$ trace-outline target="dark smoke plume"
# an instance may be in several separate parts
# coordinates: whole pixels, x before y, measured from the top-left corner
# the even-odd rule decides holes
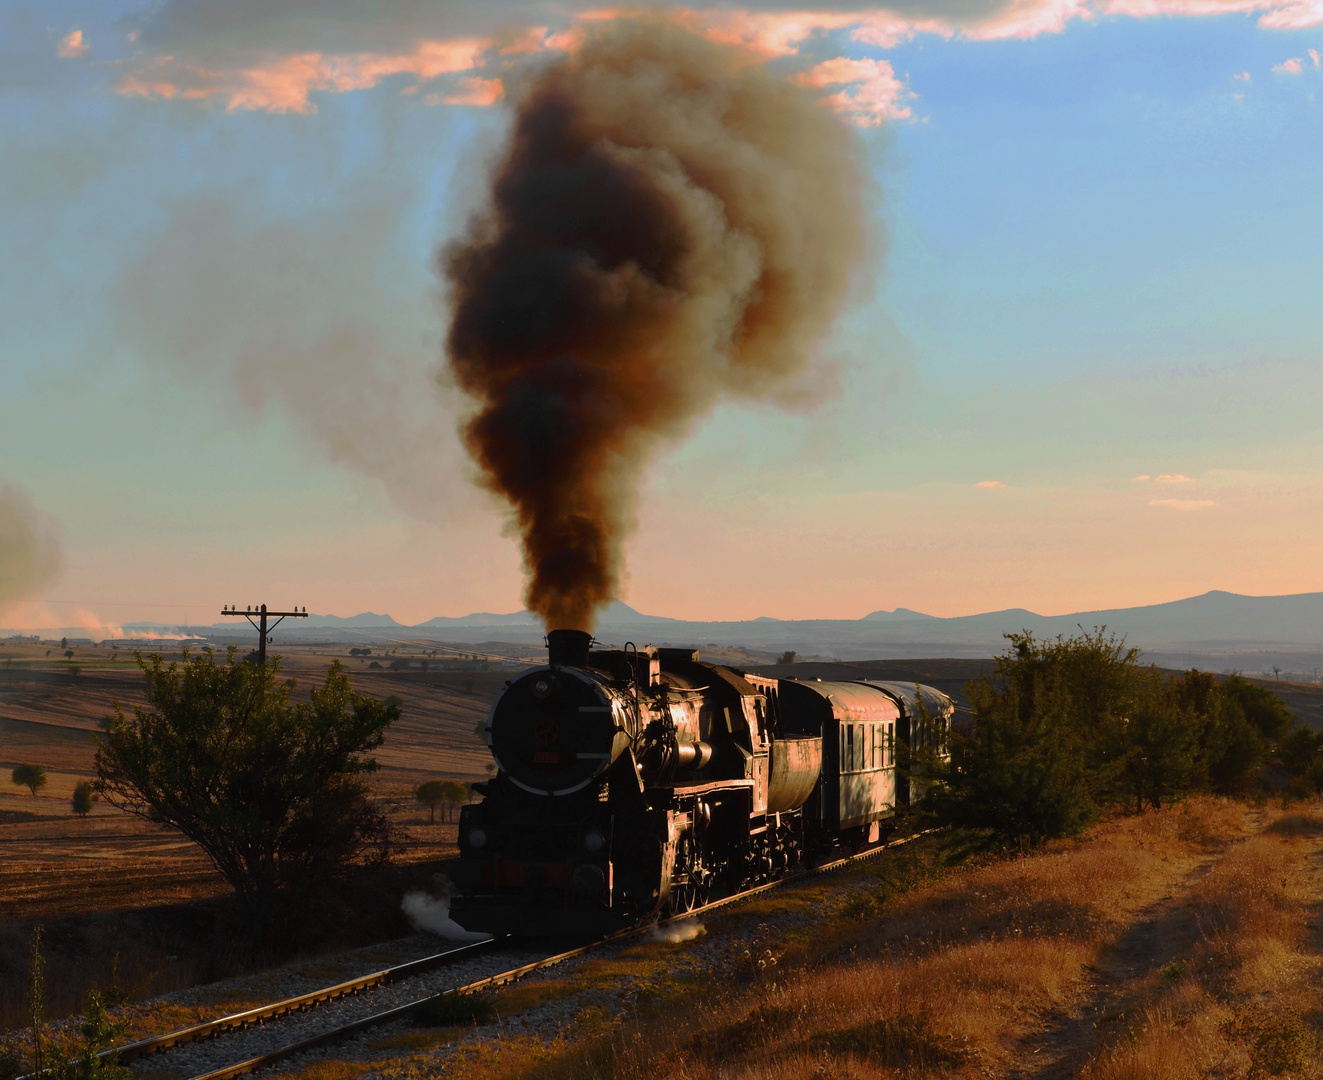
[[[489,210],[442,259],[455,304],[447,352],[455,380],[477,403],[463,434],[487,484],[513,504],[529,576],[527,603],[551,627],[591,629],[597,610],[614,597],[641,469],[661,442],[679,437],[724,395],[749,398],[781,393],[803,372],[843,304],[852,273],[862,253],[861,174],[852,133],[806,90],[772,74],[740,49],[713,43],[658,15],[599,24],[569,57],[540,71],[520,93],[510,143],[494,173]]]

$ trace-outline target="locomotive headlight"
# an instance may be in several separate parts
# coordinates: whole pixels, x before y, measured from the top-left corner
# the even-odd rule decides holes
[[[475,827],[468,832],[467,837],[467,841],[470,847],[477,849],[481,849],[486,845],[488,837],[484,829],[480,827]]]
[[[602,833],[595,829],[591,829],[583,836],[583,846],[586,851],[591,854],[599,853],[605,847],[606,839]]]

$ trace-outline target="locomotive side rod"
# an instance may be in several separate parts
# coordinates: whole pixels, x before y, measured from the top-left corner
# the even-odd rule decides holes
[[[478,991],[518,980],[522,977],[578,957],[598,948],[648,933],[658,926],[664,926],[700,916],[771,890],[813,877],[835,872],[940,831],[932,828],[881,844],[860,853],[829,862],[733,895],[644,926],[628,929],[587,944],[454,988],[357,1020],[343,1026],[323,1032],[236,1064],[195,1076],[190,1080],[230,1080],[251,1073],[307,1050],[346,1038],[366,1029],[403,1018],[432,1002]]]

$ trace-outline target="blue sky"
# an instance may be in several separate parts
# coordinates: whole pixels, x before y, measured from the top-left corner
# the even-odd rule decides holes
[[[837,25],[768,60],[792,77],[833,56],[885,61],[902,91],[858,133],[875,186],[871,214],[880,243],[823,355],[834,375],[812,410],[729,402],[651,466],[630,548],[624,599],[642,610],[707,618],[855,616],[898,605],[943,615],[1023,605],[1046,613],[1167,600],[1217,587],[1258,594],[1321,590],[1320,349],[1323,344],[1323,145],[1317,101],[1323,28],[1265,29],[1249,14],[1131,18],[1096,12],[1054,31],[1003,39],[945,12],[950,37],[909,30],[882,48]],[[309,91],[311,112],[233,106],[239,75],[298,56],[412,55],[417,43],[496,32],[486,8],[452,27],[415,6],[333,4],[323,20],[233,22],[222,35],[207,19],[209,0],[186,3],[9,5],[0,20],[0,235],[10,256],[0,271],[0,482],[18,503],[0,571],[13,576],[0,625],[45,626],[206,617],[223,602],[296,602],[320,611],[385,610],[403,620],[520,606],[521,562],[498,505],[475,489],[454,433],[459,401],[435,381],[447,319],[434,254],[482,202],[485,170],[508,124],[507,106],[440,103],[479,92],[472,68],[339,78],[355,86]],[[540,26],[546,11],[509,6],[505,26]],[[59,547],[59,572],[32,553]]]

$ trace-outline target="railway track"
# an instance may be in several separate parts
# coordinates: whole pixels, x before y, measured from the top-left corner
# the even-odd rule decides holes
[[[472,993],[516,980],[531,973],[562,963],[607,945],[618,943],[650,932],[654,925],[667,925],[702,916],[769,891],[849,867],[920,839],[936,830],[927,830],[797,872],[778,880],[715,901],[649,925],[628,930],[575,948],[528,960],[503,970],[334,1025],[231,1064],[195,1074],[191,1080],[228,1080],[257,1071],[279,1061],[405,1017],[436,1000]],[[491,940],[460,946],[301,995],[104,1051],[101,1056],[117,1055],[121,1062],[132,1061],[167,1049],[241,1031],[265,1022],[318,1007],[446,966],[451,966],[495,950],[500,942]]]

